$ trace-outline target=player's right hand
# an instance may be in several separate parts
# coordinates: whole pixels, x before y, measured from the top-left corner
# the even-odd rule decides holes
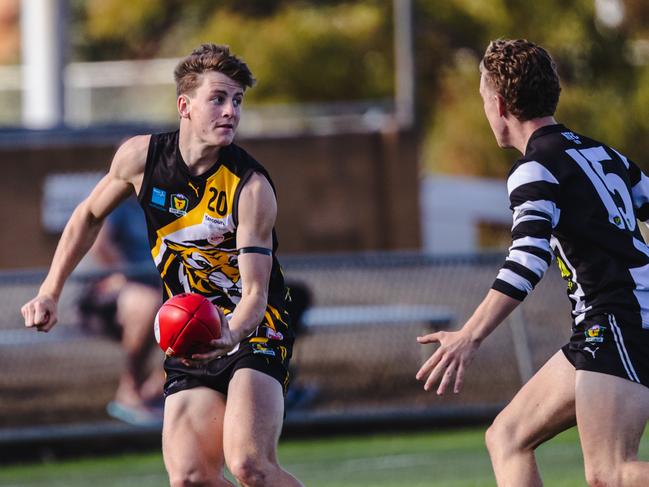
[[[465,371],[471,362],[479,346],[478,342],[472,339],[470,334],[464,329],[454,332],[447,332],[441,331],[418,337],[417,341],[421,344],[438,343],[439,347],[421,367],[416,375],[416,379],[425,382],[424,388],[427,392],[432,389],[436,383],[440,383],[437,389],[437,395],[443,395],[455,377],[453,392],[457,394],[461,391],[464,381]]]
[[[21,312],[25,321],[25,327],[35,327],[38,331],[47,332],[57,323],[57,301],[49,295],[43,294],[37,296],[28,302],[21,308]]]

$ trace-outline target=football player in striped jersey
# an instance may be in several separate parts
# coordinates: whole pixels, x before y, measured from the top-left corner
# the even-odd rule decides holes
[[[480,65],[480,88],[485,114],[500,147],[517,149],[523,156],[514,163],[506,183],[513,213],[512,244],[505,262],[485,298],[460,331],[433,333],[417,339],[421,343],[439,343],[439,347],[416,374],[427,391],[435,387],[439,395],[452,386],[455,393],[461,390],[465,372],[481,342],[521,303],[543,276],[554,257],[567,284],[567,291],[572,307],[572,337],[523,387],[487,430],[486,439],[498,486],[542,486],[534,454],[537,446],[569,427],[578,425],[587,480],[590,486],[646,486],[649,478],[649,463],[637,461],[638,446],[649,415],[649,251],[636,222],[649,220],[649,180],[632,161],[616,150],[556,122],[554,115],[561,89],[555,63],[545,49],[527,40],[497,40],[489,44]]]

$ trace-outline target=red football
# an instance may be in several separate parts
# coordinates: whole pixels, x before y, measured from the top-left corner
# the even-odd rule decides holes
[[[202,353],[210,350],[209,341],[220,338],[221,332],[221,324],[220,317],[215,306],[204,296],[193,293],[184,293],[172,297],[163,304],[156,316],[154,326],[156,341],[167,356],[189,356],[194,353]]]

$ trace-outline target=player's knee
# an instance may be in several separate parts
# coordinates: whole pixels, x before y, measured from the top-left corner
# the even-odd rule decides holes
[[[169,481],[171,487],[205,487],[213,485],[207,472],[204,472],[197,469],[186,469],[184,470],[180,470],[173,472],[169,471]]]
[[[523,431],[521,431],[519,424],[504,417],[498,416],[487,430],[485,434],[485,442],[488,450],[492,457],[500,455],[503,456],[508,456],[516,452],[527,449]]]
[[[488,428],[485,433],[485,443],[489,452],[493,455],[498,452],[511,448],[511,436],[507,432],[503,421],[501,421],[497,418]]]
[[[587,483],[589,487],[623,487],[622,478],[620,469],[612,465],[608,465],[600,463],[594,464],[589,464],[587,463],[585,467],[585,475]]]
[[[273,465],[269,462],[250,456],[245,456],[234,459],[228,463],[228,467],[233,475],[241,485],[248,487],[262,487],[268,484],[268,479],[273,475]]]

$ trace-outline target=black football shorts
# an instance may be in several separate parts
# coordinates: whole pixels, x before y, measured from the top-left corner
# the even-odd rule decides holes
[[[649,387],[649,330],[625,326],[617,320],[613,314],[604,314],[584,319],[580,324],[573,326],[570,342],[561,348],[569,361],[574,365],[576,370],[584,370],[598,372],[623,378],[642,384]]]
[[[202,386],[210,388],[227,395],[228,387],[230,381],[236,371],[243,368],[248,368],[260,371],[276,379],[282,386],[285,395],[290,381],[288,367],[292,352],[293,340],[276,340],[254,337],[245,340],[240,344],[238,349],[230,354],[213,360],[199,367],[189,367],[184,365],[180,358],[170,357],[165,358],[164,367],[166,378],[164,393],[165,397],[179,391]]]

